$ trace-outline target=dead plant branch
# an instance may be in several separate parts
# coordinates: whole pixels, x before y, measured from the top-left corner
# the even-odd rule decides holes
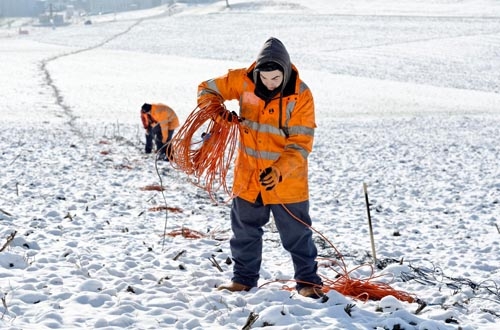
[[[8,212],[0,208],[0,212],[1,212],[8,216],[12,216],[13,215]]]
[[[12,232],[9,236],[8,236],[5,244],[0,248],[0,252],[4,251],[12,241],[17,233],[17,231]]]
[[[214,266],[221,272],[223,272],[223,270],[220,265],[216,260],[214,256],[209,257],[211,258],[207,258],[210,260],[213,265]]]
[[[242,329],[243,330],[247,330],[251,329],[251,327],[259,317],[260,316],[256,313],[252,312],[251,311],[244,326]]]

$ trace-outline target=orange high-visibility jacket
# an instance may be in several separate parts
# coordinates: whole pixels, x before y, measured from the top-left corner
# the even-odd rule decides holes
[[[177,115],[173,109],[166,105],[159,103],[155,104],[151,104],[151,109],[150,116],[151,122],[153,126],[159,124],[161,128],[162,136],[162,142],[166,144],[168,136],[168,131],[174,130],[180,126],[179,121]]]
[[[313,147],[314,131],[316,127],[313,96],[306,84],[300,80],[297,69],[290,62],[287,83],[283,88],[282,92],[275,96],[267,103],[255,94],[254,71],[257,63],[254,62],[249,68],[230,70],[223,76],[203,82],[198,87],[198,101],[210,98],[217,99],[216,94],[224,100],[239,100],[239,116],[245,119],[240,123],[241,127],[239,140],[240,144],[234,172],[233,193],[241,198],[254,203],[261,192],[264,204],[294,203],[309,200],[308,181],[308,163],[307,158]],[[260,172],[271,165],[279,169],[283,180],[272,190],[266,191],[259,181]]]

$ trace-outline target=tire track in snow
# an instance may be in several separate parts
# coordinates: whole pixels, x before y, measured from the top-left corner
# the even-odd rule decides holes
[[[75,122],[78,117],[74,113],[70,105],[66,104],[60,90],[53,80],[50,72],[48,68],[48,64],[61,58],[93,50],[101,47],[115,39],[126,34],[145,19],[139,19],[132,24],[125,30],[112,36],[105,40],[95,45],[89,47],[66,53],[61,54],[42,60],[40,65],[40,69],[44,78],[44,81],[47,86],[52,89],[56,104],[63,110],[63,114],[68,118],[68,123],[72,132],[79,136],[80,138],[84,138],[82,132],[76,127]]]
[[[57,55],[46,59],[42,60],[40,65],[40,69],[44,78],[45,84],[51,89],[56,100],[55,102],[63,111],[64,116],[68,117],[68,123],[72,132],[81,138],[83,138],[83,133],[76,127],[75,122],[78,117],[74,113],[70,105],[66,104],[60,90],[53,80],[50,71],[47,66],[50,63],[64,57],[70,56],[89,51],[99,48],[116,39],[130,32],[135,27],[140,24],[145,20],[154,19],[175,14],[177,11],[175,5],[169,5],[163,13],[141,18],[136,20],[127,28],[123,31],[114,35],[103,41],[95,45],[74,51]]]

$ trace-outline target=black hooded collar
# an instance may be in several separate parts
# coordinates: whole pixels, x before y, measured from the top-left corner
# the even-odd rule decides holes
[[[281,86],[272,91],[269,90],[265,87],[260,78],[260,75],[255,75],[256,78],[254,94],[257,96],[263,100],[267,103],[271,101],[274,98],[282,91],[282,96],[289,96],[295,94],[295,88],[297,76],[297,72],[291,69],[291,73],[287,83],[284,87]],[[253,80],[254,74],[254,70],[252,70],[246,75]]]

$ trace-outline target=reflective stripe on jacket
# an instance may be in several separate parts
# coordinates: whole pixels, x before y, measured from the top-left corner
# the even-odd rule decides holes
[[[159,103],[151,105],[151,111],[150,113],[153,124],[159,124],[161,128],[162,136],[162,143],[166,143],[168,136],[168,131],[174,130],[180,126],[178,118],[174,110],[166,105]]]
[[[273,204],[301,202],[309,199],[308,182],[308,156],[313,146],[315,123],[314,103],[312,94],[306,84],[300,80],[297,69],[292,64],[292,73],[295,83],[292,91],[286,94],[279,94],[266,104],[264,100],[254,94],[255,86],[252,78],[255,62],[247,69],[240,69],[230,70],[226,75],[203,82],[199,85],[198,92],[199,104],[201,99],[213,97],[214,93],[218,94],[225,100],[238,100],[240,109],[239,114],[244,119],[241,123],[240,143],[234,171],[233,193],[243,199],[254,203],[259,193],[261,193],[264,204]],[[266,191],[259,181],[260,172],[271,165],[277,167],[281,173],[282,181],[272,190]]]

